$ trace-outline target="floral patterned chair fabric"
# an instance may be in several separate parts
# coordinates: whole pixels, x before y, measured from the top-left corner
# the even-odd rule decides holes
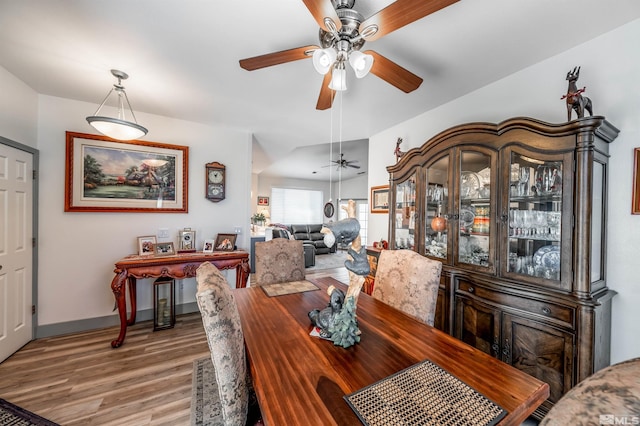
[[[209,346],[217,384],[219,399],[219,410],[212,410],[211,418],[203,419],[203,424],[211,425],[230,426],[244,425],[247,419],[249,394],[248,383],[248,374],[245,354],[244,339],[238,310],[230,287],[225,278],[213,264],[205,262],[196,270],[196,279],[198,286],[196,296]]]
[[[581,382],[564,395],[551,409],[541,422],[540,426],[588,425],[611,424],[638,424],[640,420],[640,358],[635,358],[605,368],[595,373]]]
[[[304,280],[305,278],[305,270],[303,242],[299,240],[292,240],[280,238],[276,238],[265,242],[257,242],[255,245],[255,265],[256,269],[255,273],[256,285],[262,285]]]
[[[434,324],[435,313],[442,266],[441,262],[423,256],[411,250],[382,250],[379,256],[373,293],[373,297],[418,319],[430,325]]]

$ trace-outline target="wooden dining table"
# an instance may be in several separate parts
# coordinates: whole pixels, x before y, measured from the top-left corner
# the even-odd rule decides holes
[[[298,425],[359,425],[360,421],[343,397],[425,360],[430,361],[507,411],[499,425],[519,425],[549,396],[549,388],[547,384],[387,305],[364,293],[360,294],[357,304],[357,317],[361,340],[356,345],[346,348],[334,345],[331,341],[310,336],[312,326],[308,317],[309,310],[326,308],[329,299],[327,288],[333,285],[346,291],[346,285],[332,278],[309,279],[320,289],[271,297],[260,287],[234,289],[234,296],[239,310],[254,387],[265,424],[273,426]]]

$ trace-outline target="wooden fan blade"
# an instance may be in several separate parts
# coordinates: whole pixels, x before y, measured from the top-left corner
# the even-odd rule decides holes
[[[360,169],[360,166],[354,165],[352,165],[348,164],[347,167],[355,168],[356,169]]]
[[[309,58],[313,55],[313,51],[320,48],[314,45],[305,46],[281,51],[244,59],[239,61],[241,68],[251,71],[271,66],[294,61]]]
[[[320,27],[326,31],[331,32],[331,29],[326,26],[325,22],[325,18],[331,19],[338,30],[341,28],[342,24],[332,4],[331,0],[302,0]]]
[[[388,6],[361,23],[358,31],[362,34],[367,27],[374,25],[378,26],[378,31],[371,36],[364,37],[368,41],[373,41],[400,28],[448,6],[460,0],[397,0]]]
[[[406,93],[408,93],[418,88],[423,81],[423,79],[383,56],[372,50],[369,50],[363,53],[372,55],[374,59],[373,65],[370,72]]]
[[[334,99],[336,92],[328,87],[332,77],[332,73],[328,72],[324,77],[322,84],[321,89],[317,103],[316,110],[325,110],[330,108]]]

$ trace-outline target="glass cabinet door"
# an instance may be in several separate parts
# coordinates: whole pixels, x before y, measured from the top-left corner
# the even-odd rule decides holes
[[[427,167],[425,171],[426,189],[426,200],[425,241],[425,254],[436,258],[443,259],[447,258],[448,237],[449,193],[449,185],[448,181],[449,169],[449,156],[447,155]]]
[[[492,228],[491,223],[491,195],[492,189],[491,174],[491,156],[482,152],[472,151],[461,151],[458,191],[458,229],[457,262],[470,265],[477,265],[483,267],[491,267],[490,256],[491,243],[490,232]]]
[[[396,185],[395,190],[395,247],[397,249],[408,249],[415,250],[415,234],[417,214],[416,209],[416,175],[414,173],[406,180]]]
[[[562,183],[563,163],[561,159],[557,161],[546,159],[536,158],[535,154],[510,153],[510,173],[508,193],[509,205],[508,219],[507,272],[532,277],[559,281],[562,269],[562,257],[561,252],[563,187]]]

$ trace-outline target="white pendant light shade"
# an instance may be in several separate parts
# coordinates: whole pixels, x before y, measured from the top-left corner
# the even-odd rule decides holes
[[[336,91],[343,91],[347,90],[346,79],[346,72],[345,68],[335,67],[332,74],[332,78],[330,83],[329,88]]]
[[[121,140],[130,140],[137,139],[147,134],[147,129],[135,123],[121,120],[115,118],[100,116],[87,116],[87,122],[99,132],[114,139]]]
[[[314,67],[318,73],[325,75],[331,68],[337,57],[337,54],[334,48],[330,47],[323,49],[316,49],[313,54],[312,58]]]
[[[349,62],[351,66],[355,72],[357,78],[362,78],[367,75],[370,71],[372,67],[374,59],[372,55],[366,54],[359,51],[353,51],[349,57]]]
[[[86,117],[87,122],[99,132],[111,138],[119,140],[130,140],[139,138],[147,134],[147,129],[138,124],[123,86],[121,84],[121,80],[129,78],[127,74],[118,70],[111,70],[111,73],[118,79],[118,83],[112,88],[94,114],[94,115]],[[118,113],[117,118],[98,115],[104,105],[114,91],[118,97],[117,101]],[[133,121],[126,121],[125,100]]]

